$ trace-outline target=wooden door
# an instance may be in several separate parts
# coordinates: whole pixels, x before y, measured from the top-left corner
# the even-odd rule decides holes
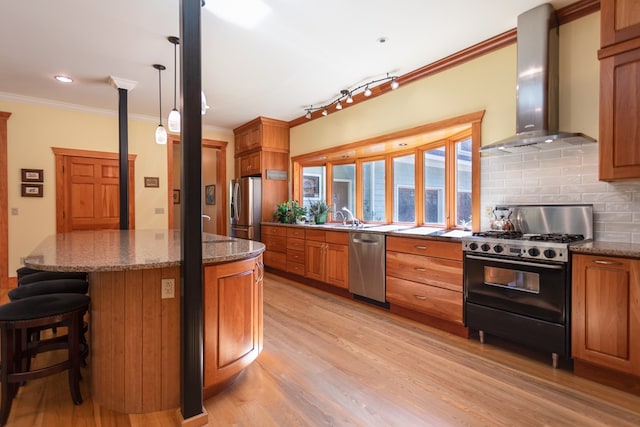
[[[324,281],[325,257],[325,243],[320,241],[307,240],[305,243],[305,276],[317,280]]]
[[[58,233],[80,230],[115,229],[119,228],[119,162],[117,153],[109,153],[53,148],[56,158],[56,227]],[[135,156],[129,155],[129,225],[131,229],[135,228],[135,196],[134,189],[135,171],[134,164]]]
[[[263,271],[262,256],[252,259],[204,267],[204,394],[207,399],[226,381],[236,375],[256,358],[263,349],[263,306],[262,301]]]
[[[348,289],[348,246],[334,243],[328,243],[326,251],[326,282],[343,288]]]
[[[573,258],[572,309],[572,356],[578,359],[619,371],[640,375],[640,261],[620,258],[578,255]]]

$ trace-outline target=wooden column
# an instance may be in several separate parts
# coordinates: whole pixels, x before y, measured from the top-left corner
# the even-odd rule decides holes
[[[0,171],[5,171],[0,174],[0,267],[0,288],[8,288],[8,195],[8,176],[7,178],[8,164],[7,147],[8,143],[7,122],[12,113],[0,112]]]

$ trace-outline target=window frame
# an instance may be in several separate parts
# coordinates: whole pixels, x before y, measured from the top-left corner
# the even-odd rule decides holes
[[[445,214],[444,229],[469,228],[457,223],[456,144],[461,141],[471,138],[471,202],[472,214],[471,230],[478,231],[480,227],[480,166],[481,126],[484,110],[474,113],[420,126],[365,140],[346,144],[298,156],[292,158],[292,192],[294,199],[303,201],[301,184],[303,167],[325,166],[326,176],[325,188],[327,197],[331,199],[333,178],[333,165],[355,164],[355,216],[361,219],[364,213],[362,163],[385,159],[385,223],[407,224],[393,221],[393,212],[395,204],[393,165],[393,158],[414,154],[414,187],[416,196],[414,222],[408,224],[442,227],[442,224],[429,224],[425,222],[424,203],[424,152],[441,146],[445,146]],[[451,130],[455,130],[444,137],[434,138],[422,141],[424,137],[446,133]],[[400,147],[399,140],[413,141],[410,147]],[[336,221],[331,214],[327,221]],[[330,200],[326,202],[331,205]]]

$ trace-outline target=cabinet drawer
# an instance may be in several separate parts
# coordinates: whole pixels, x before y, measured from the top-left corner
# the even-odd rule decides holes
[[[300,263],[294,262],[287,260],[286,269],[287,272],[303,276],[305,275],[305,265]]]
[[[386,240],[386,250],[419,255],[423,255],[460,261],[462,261],[462,244],[459,242],[447,242],[434,240],[422,239],[406,238],[394,236],[388,236]]]
[[[349,241],[349,232],[331,231],[325,231],[325,242],[340,244],[344,245],[348,245]]]
[[[462,291],[463,277],[463,266],[462,262],[432,257],[426,257],[417,255],[387,251],[386,256],[386,275],[395,277],[460,292]]]
[[[306,230],[306,238],[307,240],[320,241],[324,242],[325,240],[325,231],[323,230]]]
[[[281,226],[273,226],[263,225],[261,231],[262,236],[268,235],[281,236],[286,236],[287,234],[287,227]]]
[[[445,320],[462,324],[463,301],[462,292],[453,291],[433,286],[429,286],[414,282],[393,277],[386,276],[386,298],[391,304],[395,304]]]
[[[287,262],[292,262],[304,264],[305,260],[305,251],[303,250],[292,250],[288,249],[286,253],[287,253]]]
[[[288,238],[287,241],[287,250],[304,251],[305,245],[305,241],[302,239],[292,238]]]
[[[286,253],[270,251],[268,250],[264,252],[264,264],[269,267],[275,268],[286,272]]]
[[[305,230],[301,228],[293,227],[287,227],[287,237],[301,239],[305,239]]]
[[[266,235],[262,235],[262,243],[264,243],[268,251],[282,252],[286,252],[286,236]]]

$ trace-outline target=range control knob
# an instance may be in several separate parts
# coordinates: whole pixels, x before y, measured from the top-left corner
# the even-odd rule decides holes
[[[548,249],[544,251],[544,256],[547,258],[553,258],[557,255],[556,254],[555,250],[551,249]]]
[[[474,250],[474,251],[477,250],[478,246],[478,244],[474,242],[473,242],[469,244],[469,249]]]
[[[533,257],[539,256],[540,252],[537,248],[531,248],[529,249],[528,250],[528,254]]]
[[[499,253],[503,252],[504,249],[503,248],[501,245],[495,245],[494,248],[493,247],[495,253]]]
[[[485,243],[481,245],[481,249],[486,252],[490,250],[490,245],[486,243]]]

